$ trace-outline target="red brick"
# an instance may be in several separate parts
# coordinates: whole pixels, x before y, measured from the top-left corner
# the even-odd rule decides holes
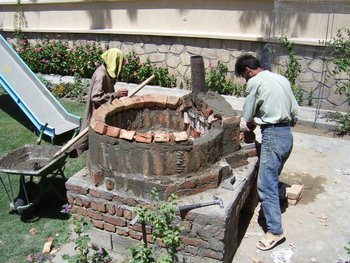
[[[117,232],[118,235],[127,236],[129,236],[129,230],[126,230],[121,228],[117,228],[116,232]]]
[[[115,233],[116,231],[116,227],[114,225],[104,222],[104,229],[109,232]]]
[[[120,207],[122,206],[115,206],[116,216],[123,217],[124,215],[124,210]]]
[[[133,218],[132,215],[132,211],[125,209],[124,210],[124,218],[129,219],[127,220],[131,220]]]
[[[187,236],[182,236],[182,242],[188,245],[190,245],[196,247],[207,248],[209,247],[209,243],[204,241],[200,239],[185,237]]]
[[[134,239],[139,240],[141,240],[142,236],[140,233],[130,230],[129,231],[129,236]]]
[[[147,234],[146,237],[147,243],[149,243],[154,244],[155,242],[152,235]]]
[[[128,140],[132,141],[136,132],[134,131],[128,131],[124,129],[121,129],[120,131],[119,138]]]
[[[177,189],[177,186],[173,184],[172,185],[168,185],[165,190],[166,193],[175,193]]]
[[[210,175],[201,178],[200,180],[201,184],[207,184],[213,182],[214,182],[218,183],[219,173],[214,173],[212,174],[208,174]]]
[[[168,134],[169,138],[169,142],[174,142],[175,141],[175,137],[173,133],[170,133]]]
[[[165,115],[161,112],[159,112],[158,117],[158,122],[162,128],[163,127],[166,125],[164,125],[165,121]]]
[[[108,203],[107,205],[106,203],[106,208],[109,214],[114,215],[116,213],[115,206],[113,203]]]
[[[116,110],[115,108],[115,112],[120,112],[124,110],[124,104],[119,99],[115,99],[112,101],[112,105],[115,106]]]
[[[94,185],[97,186],[102,184],[104,179],[102,172],[95,172],[94,171],[93,176]]]
[[[142,225],[140,224],[136,224],[134,225],[130,228],[138,232],[143,232],[142,229]],[[145,226],[145,230],[147,234],[151,234],[152,232],[152,228],[148,226]]]
[[[294,185],[296,184],[290,186],[292,187],[286,187],[287,195],[288,199],[297,200],[299,200],[301,197],[303,192],[304,186],[302,185]]]
[[[124,200],[124,204],[128,205],[129,206],[136,206],[138,205],[138,201],[132,198],[125,198]]]
[[[161,155],[159,151],[155,149],[153,153],[154,159],[153,157],[153,162],[154,172],[157,176],[161,176],[164,175],[164,166]]]
[[[232,117],[226,117],[222,118],[222,127],[224,127],[224,128],[228,126],[230,126],[234,124],[236,124],[238,127],[240,122],[240,117],[234,116],[230,116]]]
[[[114,189],[115,185],[114,180],[110,178],[106,178],[105,181],[105,185],[107,190],[112,191]]]
[[[202,111],[203,115],[207,118],[212,114],[213,114],[213,110],[212,108],[207,106],[208,107],[202,107]]]
[[[159,107],[160,108],[166,108],[167,106],[167,95],[165,95],[159,94],[155,96],[155,106]]]
[[[114,216],[106,215],[104,213],[103,217],[103,221],[104,221],[111,224],[116,226],[120,226],[123,227],[127,225],[127,223],[125,219],[123,218],[118,217]]]
[[[134,106],[134,100],[131,98],[127,97],[124,97],[120,98],[120,101],[123,103],[124,107],[124,111],[130,109],[132,109]]]
[[[102,220],[102,215],[101,213],[89,210],[87,213],[88,216],[93,219],[98,220]]]
[[[67,191],[70,191],[74,193],[83,194],[87,194],[88,192],[88,187],[83,187],[76,185],[71,184],[68,182],[66,182],[65,185]]]
[[[153,137],[151,133],[137,133],[134,135],[134,139],[136,142],[145,143],[151,143],[153,139]]]
[[[68,203],[73,204],[75,199],[74,198],[72,194],[68,192],[67,191],[66,195]]]
[[[169,134],[167,133],[155,133],[154,136],[154,142],[168,142],[169,140]]]
[[[104,203],[94,202],[95,201],[91,202],[91,209],[101,212],[105,213],[107,211],[106,209],[106,205]]]
[[[180,99],[180,97],[174,96],[168,96],[167,99],[167,104],[166,104],[169,109],[176,109],[178,107]]]
[[[76,204],[79,206],[83,206],[87,208],[91,207],[90,206],[90,199],[85,197],[86,196],[78,196],[76,199]]]
[[[94,197],[99,198],[100,198],[104,199],[108,201],[112,201],[114,196],[113,193],[97,188],[93,189],[90,189],[89,194]]]
[[[186,131],[181,131],[183,132],[175,132],[173,133],[174,137],[174,140],[177,142],[186,141],[188,140],[188,136]]]
[[[195,180],[189,181],[191,180],[187,181],[179,185],[179,189],[190,189],[194,188],[197,184]]]
[[[164,114],[165,120],[164,118],[165,126],[165,127],[169,129],[176,127],[177,123],[177,120],[175,124],[174,124],[170,121],[172,120],[171,116],[171,112],[170,111],[166,111]]]
[[[182,104],[184,108],[184,109],[188,109],[193,107],[193,105],[192,101],[190,97],[186,97],[182,98]]]
[[[93,115],[94,119],[98,122],[100,122],[104,123],[106,120],[106,118],[109,113],[108,109],[107,109],[103,107],[99,107],[98,109],[94,111]]]
[[[257,149],[255,148],[251,149],[248,151],[248,157],[252,157],[257,156]]]
[[[80,207],[76,207],[76,206],[71,210],[74,211],[79,215],[82,216],[86,216],[88,213],[86,208]]]
[[[108,136],[117,138],[118,137],[120,132],[120,128],[112,126],[108,126],[107,128],[106,135]]]
[[[158,237],[156,241],[158,245],[164,248],[166,247],[165,243],[160,239]]]
[[[133,109],[143,109],[144,107],[144,101],[142,96],[136,96],[132,98],[133,102]]]
[[[92,221],[92,225],[93,223],[94,227],[101,229],[104,229],[104,225],[103,221],[93,220]]]
[[[95,131],[96,132],[101,134],[105,134],[107,130],[107,125],[101,122],[97,122],[94,129]]]
[[[155,106],[155,96],[151,94],[145,94],[147,95],[143,95],[144,107],[151,108]]]
[[[192,129],[191,132],[191,136],[195,139],[200,137],[200,133],[196,130],[198,129]]]
[[[184,113],[182,112],[186,111],[186,109],[184,105],[182,104],[181,104],[178,109],[180,111],[178,112]]]
[[[105,112],[106,110],[106,117],[113,115],[116,111],[116,106],[112,104],[108,103],[103,104],[102,107],[101,105],[99,109],[102,108]]]

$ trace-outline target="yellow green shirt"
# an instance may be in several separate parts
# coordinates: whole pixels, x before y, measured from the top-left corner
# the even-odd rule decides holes
[[[246,89],[247,95],[243,108],[243,118],[247,123],[253,120],[257,125],[266,124],[287,123],[296,118],[299,110],[299,107],[292,91],[290,83],[284,76],[265,70],[264,70],[248,80]]]

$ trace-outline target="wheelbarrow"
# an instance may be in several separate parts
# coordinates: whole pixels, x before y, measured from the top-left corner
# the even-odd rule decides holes
[[[61,154],[56,157],[53,156],[62,148],[61,146],[45,145],[27,144],[11,152],[0,158],[0,173],[7,174],[8,183],[7,186],[0,175],[0,180],[6,192],[10,202],[10,209],[15,212],[21,215],[32,210],[39,201],[42,195],[47,189],[51,189],[57,193],[62,198],[61,194],[58,191],[50,182],[49,178],[60,176],[65,180],[64,171],[64,167],[68,154]],[[14,198],[14,188],[12,182],[14,177],[19,178],[16,176],[19,176],[20,181],[18,197]]]

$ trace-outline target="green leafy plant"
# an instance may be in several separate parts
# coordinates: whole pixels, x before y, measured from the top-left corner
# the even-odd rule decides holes
[[[76,214],[75,211],[72,211],[72,206],[67,204],[66,208],[66,212],[71,214],[71,221],[73,226],[73,230],[77,237],[74,239],[75,247],[77,254],[73,256],[66,254],[62,255],[62,259],[68,261],[68,263],[98,263],[96,262],[102,263],[106,263],[111,262],[111,259],[107,252],[102,248],[98,249],[94,249],[90,244],[91,240],[87,232],[91,228],[91,224],[85,221],[84,218]]]
[[[312,89],[309,93],[308,98],[308,106],[313,106],[314,92]]]
[[[349,254],[350,256],[350,248],[345,246],[344,249],[346,250],[347,254]],[[350,245],[350,242],[347,243]]]
[[[155,75],[155,80],[154,78],[153,84],[158,85],[164,87],[173,87],[177,84],[174,76],[170,76],[169,71],[168,73],[168,68],[164,67],[158,67],[152,66],[150,61],[147,59],[145,63],[141,63],[140,59],[134,50],[125,56],[125,61],[122,70],[120,74],[120,80],[124,82],[131,83],[140,83],[145,80],[153,74]]]
[[[350,106],[350,28],[341,28],[337,30],[336,37],[325,43],[326,50],[325,55],[326,53],[326,61],[331,63],[336,67],[329,72],[328,77],[335,77],[342,73],[346,74],[347,78],[344,78],[336,80],[337,84],[336,92],[341,95],[345,95]]]
[[[147,241],[144,237],[143,243],[130,249],[132,257],[129,263],[135,263],[142,262],[146,263],[159,262],[170,263],[177,262],[176,252],[181,243],[181,232],[184,228],[180,225],[175,223],[177,208],[177,195],[171,194],[166,202],[161,202],[157,190],[153,187],[151,194],[153,202],[153,208],[141,207],[136,208],[136,212],[139,217],[139,220],[144,230],[146,223],[152,227],[152,236],[153,240],[160,240],[165,245],[166,253],[161,254],[158,258],[155,257],[151,248],[147,246]]]
[[[53,94],[55,96],[59,98],[67,98],[76,100],[79,102],[84,102],[85,100],[85,92],[88,86],[89,85],[87,80],[83,80],[78,74],[75,74],[73,82],[64,83],[60,83],[51,88],[52,87],[49,88]]]
[[[105,49],[98,44],[91,44],[79,45],[75,44],[71,48],[68,42],[57,39],[49,39],[48,37],[41,42],[34,45],[19,45],[15,46],[16,51],[30,68],[35,72],[45,74],[73,75],[78,74],[82,77],[90,78],[97,67],[102,64],[102,59],[100,56]]]
[[[343,135],[350,134],[350,110],[349,112],[344,114],[340,113],[338,113],[338,120],[336,126],[336,130],[337,134],[341,136]]]
[[[206,75],[206,85],[207,89],[213,91],[217,92],[221,94],[232,94],[238,96],[242,96],[243,92],[245,89],[244,85],[237,84],[227,80],[227,77],[228,69],[226,65],[220,62],[219,62],[216,68],[211,68],[209,72]]]
[[[282,37],[282,42],[283,46],[287,49],[289,57],[289,63],[287,64],[287,68],[283,75],[290,81],[293,92],[296,99],[299,105],[301,105],[303,101],[303,93],[301,89],[298,85],[297,83],[297,79],[301,71],[301,65],[298,61],[294,49],[294,43],[290,41],[289,41],[287,37]]]
[[[164,67],[154,67],[152,71],[155,76],[155,81],[154,79],[155,84],[163,87],[175,87],[176,85],[176,80],[174,76],[170,76],[169,71],[168,73],[168,68]]]
[[[14,34],[16,38],[17,42],[18,45],[22,46],[26,46],[28,43],[24,34],[23,33],[22,28],[25,26],[26,22],[22,6],[21,1],[22,0],[17,0],[16,11],[16,12],[14,16]]]

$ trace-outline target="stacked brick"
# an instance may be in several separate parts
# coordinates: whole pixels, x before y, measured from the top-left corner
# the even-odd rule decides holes
[[[83,185],[80,180],[78,185],[74,180],[69,180],[66,184],[68,203],[73,204],[73,208],[79,215],[89,219],[96,228],[100,229],[123,236],[135,239],[140,240],[142,236],[141,228],[138,225],[130,226],[130,222],[135,215],[133,212],[133,207],[146,204],[143,200],[122,196],[115,193],[111,192],[104,188],[95,186],[86,181],[85,180]]]
[[[140,132],[135,130],[125,129],[108,124],[109,119],[118,119],[118,113],[121,115],[119,119],[125,119],[125,115],[128,110],[141,110],[154,108],[176,110],[180,103],[180,98],[175,96],[157,95],[148,94],[143,96],[136,96],[132,98],[126,98],[116,99],[110,104],[104,104],[94,112],[90,125],[93,130],[100,134],[104,134],[111,137],[134,141],[141,143],[147,143],[180,142],[187,141],[190,136],[197,139],[200,135],[204,135],[207,130],[207,128],[212,122],[217,120],[214,116],[213,109],[206,104],[201,105],[201,120],[197,120],[197,125],[192,125],[188,131],[159,132],[155,131],[151,132]],[[149,120],[150,116],[146,116],[144,120],[144,128],[149,128],[160,125],[170,129],[181,125],[182,130],[186,129],[185,126],[189,124],[186,111],[193,106],[191,102],[187,103],[182,103],[179,109],[180,113],[185,116],[185,121],[181,118],[174,121],[170,120],[172,119],[170,112],[158,112],[157,120]]]
[[[143,205],[150,206],[145,200],[128,196],[122,196],[114,191],[112,192],[103,187],[97,187],[90,183],[85,176],[83,185],[81,180],[78,185],[72,178],[66,183],[67,193],[67,197],[70,204],[73,204],[73,209],[81,216],[92,222],[93,226],[101,230],[116,234],[124,238],[130,238],[136,241],[142,239],[142,226],[138,222],[135,225],[129,224],[136,215],[133,211],[135,207]],[[205,217],[194,213],[189,213],[183,220],[178,214],[178,220],[182,220],[181,224],[185,229],[182,235],[182,244],[180,248],[183,254],[203,257],[215,260],[222,260],[224,247],[225,225],[225,221],[222,217],[210,216]],[[146,225],[146,237],[149,244],[153,244],[164,247],[164,244],[159,240],[154,241],[152,238],[152,227]]]
[[[175,141],[176,142],[187,141],[189,138],[186,132],[182,131],[176,132],[138,132],[134,130],[128,130],[106,124],[108,119],[119,112],[127,111],[132,109],[137,110],[148,108],[157,107],[161,109],[177,109],[180,99],[179,97],[162,95],[152,95],[150,94],[142,96],[138,96],[131,98],[116,99],[110,104],[105,104],[96,110],[91,120],[91,128],[96,132],[100,134],[105,134],[111,137],[123,139],[131,141],[135,141],[140,143],[165,142]],[[164,121],[164,115],[160,115],[159,120],[160,122]]]

